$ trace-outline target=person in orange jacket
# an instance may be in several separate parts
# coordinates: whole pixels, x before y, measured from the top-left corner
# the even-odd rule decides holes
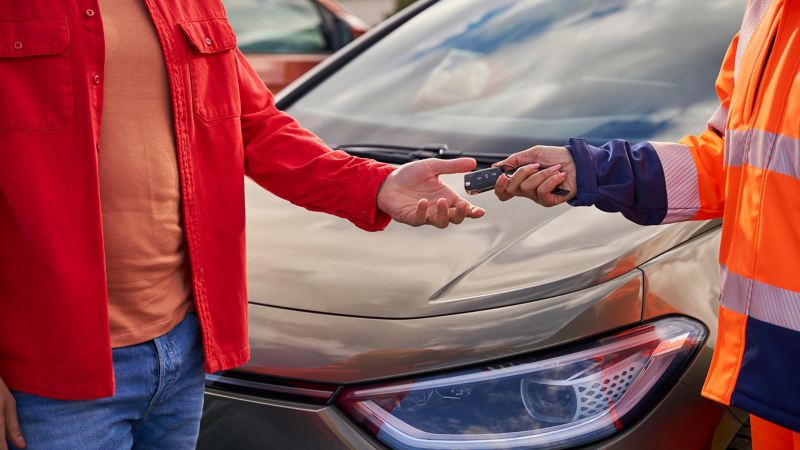
[[[619,212],[632,221],[646,225],[724,217],[720,259],[722,282],[718,340],[702,395],[727,405],[734,405],[750,413],[754,450],[800,449],[800,253],[800,3],[796,0],[749,0],[740,32],[735,36],[726,55],[716,85],[720,103],[703,133],[685,137],[677,143],[645,142],[634,145],[617,139],[597,148],[581,139],[571,139],[565,147],[538,146],[513,155],[497,164],[520,167],[511,178],[501,177],[496,186],[496,194],[503,202],[515,196],[526,197],[546,207],[568,202],[574,206],[595,206],[603,211]],[[571,192],[563,197],[553,193],[558,185]]]

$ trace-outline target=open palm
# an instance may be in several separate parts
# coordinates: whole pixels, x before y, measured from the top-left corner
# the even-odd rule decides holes
[[[378,207],[397,221],[414,227],[428,224],[445,229],[450,223],[459,224],[467,218],[480,218],[486,213],[483,209],[473,206],[440,180],[439,176],[444,174],[465,173],[475,168],[476,164],[475,160],[466,158],[451,160],[428,159],[417,161],[403,165],[387,178],[378,194]]]

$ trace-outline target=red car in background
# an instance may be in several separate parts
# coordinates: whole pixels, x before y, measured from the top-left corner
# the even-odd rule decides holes
[[[239,47],[267,85],[273,92],[277,92],[323,60],[332,53],[340,49],[365,32],[368,28],[365,23],[348,12],[341,4],[334,0],[224,0],[229,19],[237,35]]]

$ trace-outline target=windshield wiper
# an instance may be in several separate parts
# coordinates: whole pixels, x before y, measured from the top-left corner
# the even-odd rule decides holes
[[[403,163],[427,158],[450,159],[465,157],[474,158],[479,164],[490,165],[503,159],[505,155],[501,154],[466,152],[452,150],[445,144],[425,144],[421,146],[412,146],[381,144],[344,144],[335,146],[333,150],[341,150],[353,155],[379,159],[386,162]]]

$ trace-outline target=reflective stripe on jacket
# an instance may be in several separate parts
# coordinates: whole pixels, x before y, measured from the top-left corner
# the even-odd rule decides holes
[[[620,212],[637,223],[654,224],[724,217],[720,259],[722,278],[718,336],[713,362],[702,394],[725,404],[732,404],[778,424],[800,432],[800,70],[800,3],[796,0],[750,0],[741,29],[730,46],[717,81],[717,90],[721,103],[702,135],[684,137],[679,143],[646,142],[634,146],[615,140],[598,149],[574,138],[568,146],[576,160],[579,196],[571,203],[575,205],[596,205],[602,210]]]
[[[12,389],[59,399],[86,399],[113,395],[114,389],[109,331],[97,165],[103,92],[104,44],[102,22],[96,0],[27,0],[0,3],[0,376]],[[244,174],[275,194],[311,210],[328,212],[348,219],[366,230],[383,229],[391,219],[376,209],[376,194],[392,167],[329,150],[321,141],[275,108],[272,96],[240,53],[220,0],[188,1],[144,0],[157,31],[169,80],[180,176],[184,225],[191,266],[195,307],[201,322],[207,370],[213,372],[243,364],[249,358],[244,249]]]

